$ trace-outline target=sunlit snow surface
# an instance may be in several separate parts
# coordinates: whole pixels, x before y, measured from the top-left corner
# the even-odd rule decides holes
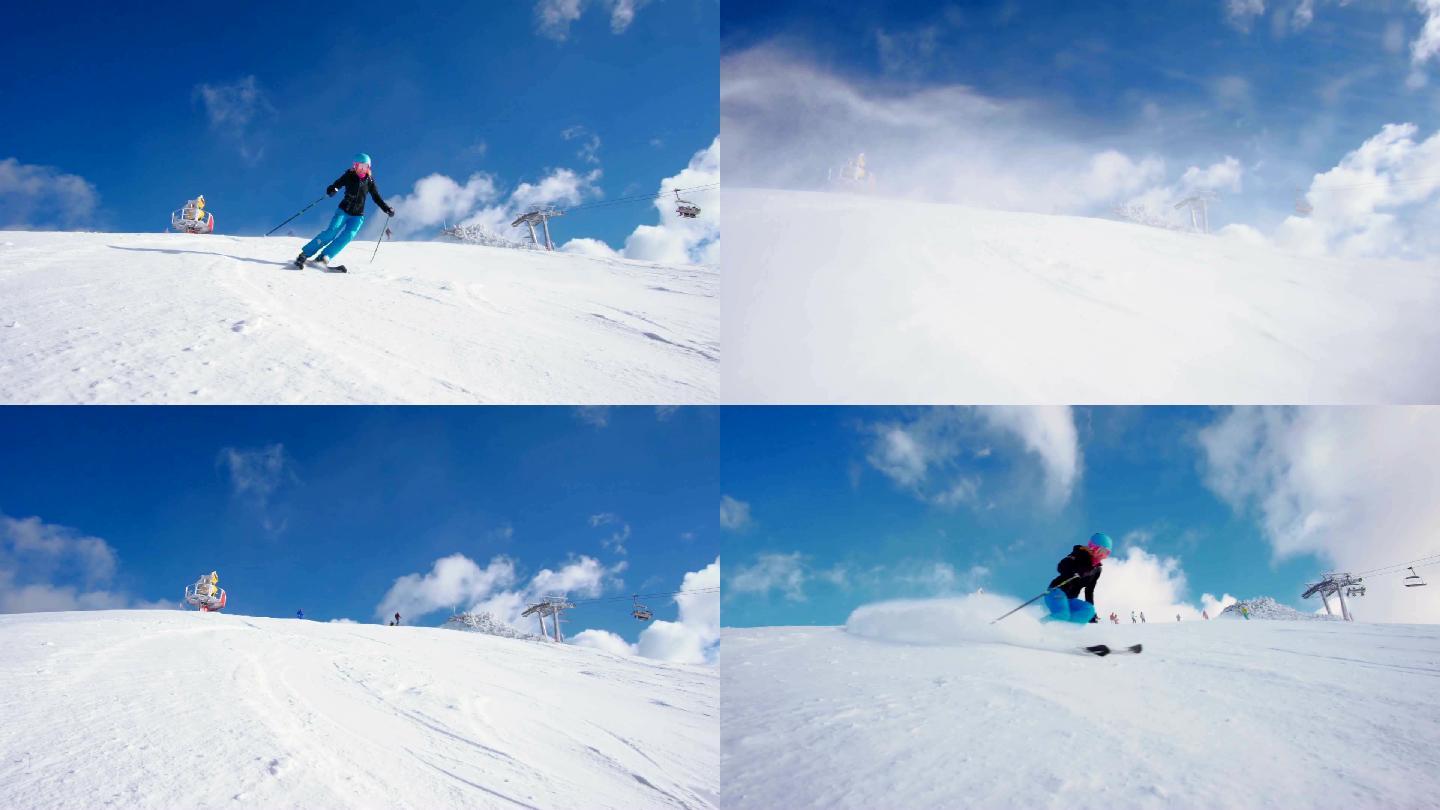
[[[719,793],[719,679],[714,667],[670,664],[568,646],[435,628],[393,627],[161,611],[103,612],[0,615],[0,807],[11,808],[424,808],[713,808]]]
[[[338,257],[348,275],[291,267],[303,239],[197,235],[0,232],[0,403],[443,403],[678,404],[715,402],[719,397],[719,274],[715,268],[679,267],[561,254],[431,242],[386,242],[371,265],[372,244],[354,243]]]
[[[1093,218],[1005,212],[832,193],[726,188],[724,400],[769,403],[1360,403],[1440,403],[1440,264],[1415,262],[1311,258],[1226,237],[1197,235]]]
[[[1225,620],[1137,625],[1043,626],[1025,612],[993,627],[984,624],[1016,601],[967,606],[952,599],[872,606],[852,617],[848,627],[727,628],[724,632],[723,806],[727,808],[1147,808],[1433,808],[1440,788],[1434,753],[1440,749],[1440,626]],[[1097,658],[1076,650],[1089,643],[1144,644],[1144,653]]]

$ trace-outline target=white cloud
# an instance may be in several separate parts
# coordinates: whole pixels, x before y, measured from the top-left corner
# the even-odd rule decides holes
[[[790,601],[805,601],[804,585],[809,576],[799,551],[787,554],[775,553],[760,553],[755,563],[748,567],[741,567],[730,578],[726,587],[728,592],[767,594],[772,591],[777,591]]]
[[[720,506],[720,523],[723,528],[733,530],[742,530],[752,525],[750,504],[727,495],[722,495]]]
[[[601,194],[597,184],[602,174],[598,168],[582,173],[566,168],[552,169],[537,182],[521,182],[507,195],[502,192],[495,176],[484,172],[475,172],[462,184],[445,174],[433,173],[416,182],[410,192],[388,200],[398,213],[389,225],[395,238],[405,238],[432,232],[444,225],[480,226],[495,235],[513,241],[528,241],[528,230],[512,228],[511,224],[517,216],[533,207],[552,205],[565,207]],[[372,218],[365,227],[372,240],[384,225],[381,218]]]
[[[405,616],[421,616],[442,608],[461,608],[485,599],[515,583],[516,577],[515,562],[507,557],[496,555],[484,569],[463,554],[456,553],[435,561],[429,573],[423,575],[414,573],[397,578],[376,609],[376,617],[387,618],[398,612]]]
[[[873,437],[866,459],[871,466],[920,499],[939,506],[967,505],[977,509],[987,507],[985,480],[972,466],[995,457],[999,445],[1012,441],[1039,465],[1041,484],[1048,504],[1056,507],[1068,501],[1081,470],[1081,454],[1072,412],[1068,407],[1037,406],[1033,407],[988,406],[979,408],[937,408],[922,410],[907,418],[866,427]]]
[[[573,416],[583,423],[596,428],[604,428],[608,426],[610,410],[609,406],[576,406],[572,411]]]
[[[13,229],[75,228],[92,223],[100,197],[94,186],[79,175],[64,173],[53,167],[21,163],[13,157],[0,160],[0,221],[0,228]]]
[[[651,623],[641,634],[636,648],[639,656],[680,663],[714,663],[717,654],[720,636],[720,561],[718,556],[714,562],[699,571],[687,573],[682,580],[680,591],[675,597],[678,607],[678,619],[674,622],[658,620]]]
[[[354,620],[347,618],[336,618],[329,620],[329,623],[350,624],[355,624],[359,623]]]
[[[1005,431],[1021,441],[1028,452],[1039,458],[1045,471],[1046,491],[1052,503],[1061,504],[1069,500],[1074,484],[1080,473],[1080,447],[1072,411],[1068,406],[992,406],[977,409],[983,418],[995,427]]]
[[[597,165],[600,163],[598,152],[601,145],[601,140],[598,134],[592,132],[582,125],[574,125],[563,130],[561,134],[566,141],[580,139],[580,148],[576,156],[585,162]]]
[[[481,207],[493,203],[498,196],[495,178],[483,171],[471,175],[463,185],[445,175],[433,173],[417,181],[409,194],[397,196],[388,200],[397,211],[397,217],[392,220],[390,226],[395,238],[403,238],[447,224],[458,223],[470,216]]]
[[[256,508],[266,529],[272,531],[281,531],[285,525],[284,519],[274,514],[271,505],[272,498],[281,487],[296,480],[292,461],[287,455],[283,445],[279,443],[256,449],[241,449],[226,447],[220,451],[217,462],[226,469],[229,475],[233,497],[250,502]]]
[[[694,154],[686,167],[678,173],[661,181],[654,203],[659,219],[658,225],[638,225],[627,239],[623,250],[615,251],[597,240],[585,238],[570,240],[561,247],[562,251],[609,258],[617,256],[637,260],[671,264],[719,264],[720,210],[721,195],[717,191],[687,192],[682,198],[700,206],[700,215],[694,218],[681,217],[677,212],[677,201],[673,191],[718,184],[720,180],[720,144],[718,136],[709,147]]]
[[[44,522],[38,517],[12,518],[0,512],[0,613],[9,613],[120,608],[139,609],[175,608],[179,604],[138,599],[110,588],[119,568],[116,551],[104,539],[84,534],[69,527]]]
[[[636,14],[650,0],[537,0],[535,10],[537,29],[542,35],[557,41],[563,41],[568,38],[571,25],[582,16],[587,7],[598,7],[610,15],[610,30],[616,34],[624,33],[632,23]]]
[[[622,520],[615,513],[602,513],[590,516],[589,523],[592,528],[611,525],[618,526],[608,537],[602,539],[602,546],[615,553],[623,555],[627,553],[625,544],[631,536],[631,526]]]
[[[499,620],[512,625],[518,624],[527,605],[546,595],[567,595],[573,598],[591,598],[601,595],[608,586],[619,585],[618,575],[628,567],[624,561],[608,567],[588,556],[575,557],[557,570],[544,567],[521,585],[515,561],[505,555],[497,555],[483,568],[463,554],[456,553],[435,561],[430,572],[424,575],[413,573],[397,578],[375,609],[376,617],[387,618],[397,611],[411,620],[441,609],[491,613]]]
[[[619,635],[609,631],[597,629],[587,629],[576,634],[569,639],[570,643],[576,646],[594,648],[617,655],[631,656],[636,654],[636,648]]]
[[[1152,122],[1143,133],[1113,133],[1087,143],[1083,127],[1043,103],[987,97],[964,85],[912,87],[839,75],[773,45],[763,45],[722,58],[721,110],[723,131],[734,156],[725,183],[740,186],[805,189],[829,187],[836,170],[863,152],[879,193],[891,196],[1021,211],[1099,214],[1165,177],[1165,161],[1152,154],[1128,154],[1115,146],[1127,140],[1153,142]]]
[[[1417,143],[1418,126],[1408,124],[1386,124],[1381,131],[1341,159],[1337,166],[1314,177],[1304,197],[1315,209],[1308,217],[1290,216],[1275,230],[1274,241],[1284,248],[1316,254],[1330,253],[1345,256],[1393,256],[1422,257],[1440,252],[1440,194],[1440,131]]]
[[[1440,463],[1440,408],[1399,406],[1336,408],[1236,408],[1199,433],[1206,484],[1240,514],[1257,514],[1276,561],[1304,555],[1318,556],[1317,575],[1324,569],[1359,572],[1440,552],[1434,530],[1440,523]],[[1357,600],[1356,613],[1362,620],[1440,622],[1440,603],[1417,598],[1392,575],[1367,579],[1367,596]]]
[[[259,85],[255,76],[249,75],[229,84],[214,85],[200,84],[194,88],[193,95],[202,101],[212,130],[235,144],[243,160],[252,165],[257,164],[265,152],[260,125],[275,112],[264,91]]]
[[[1254,19],[1264,14],[1265,6],[1264,0],[1223,0],[1226,18],[1229,23],[1242,30],[1248,31]]]
[[[1417,67],[1435,58],[1440,52],[1440,0],[1414,0],[1414,5],[1425,18],[1421,30],[1411,45],[1412,64]]]
[[[1214,605],[1213,598],[1197,607],[1185,601],[1188,583],[1179,558],[1150,553],[1137,544],[1121,543],[1126,549],[1106,561],[1096,589],[1096,608],[1102,620],[1112,611],[1119,613],[1126,622],[1130,611],[1144,612],[1149,621],[1173,620],[1178,613],[1185,620],[1202,619],[1201,611]],[[1211,610],[1212,619],[1219,612]]]

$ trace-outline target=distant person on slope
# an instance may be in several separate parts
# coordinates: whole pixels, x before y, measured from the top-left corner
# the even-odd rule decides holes
[[[1045,598],[1050,620],[1078,623],[1099,623],[1094,604],[1094,591],[1101,572],[1103,560],[1108,557],[1113,548],[1113,541],[1104,533],[1093,534],[1086,546],[1075,545],[1070,553],[1057,564],[1058,575],[1050,584],[1050,589]],[[1083,589],[1084,599],[1079,598]]]
[[[1248,606],[1243,606],[1242,604],[1241,608],[1241,612],[1242,616],[1245,620],[1249,620],[1249,613]]]
[[[303,268],[309,257],[324,266],[346,247],[362,227],[364,220],[365,199],[367,195],[389,216],[393,217],[395,212],[382,198],[375,183],[368,154],[359,153],[354,156],[352,167],[326,188],[327,196],[333,196],[339,188],[345,188],[345,194],[328,227],[305,245],[295,262],[296,268]]]

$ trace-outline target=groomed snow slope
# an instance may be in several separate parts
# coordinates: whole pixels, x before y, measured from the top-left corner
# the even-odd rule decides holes
[[[723,389],[726,402],[785,403],[1274,403],[1440,402],[1440,267],[1416,263],[1309,258],[1220,236],[1202,236],[1091,218],[1004,212],[840,194],[727,188]]]
[[[719,683],[715,669],[612,656],[595,650],[438,629],[328,623],[159,610],[0,615],[0,808],[163,808],[204,807],[306,808],[704,808],[716,806],[719,784]]]
[[[719,396],[719,271],[457,244],[396,241],[382,245],[374,264],[369,263],[374,244],[353,243],[341,256],[349,275],[290,267],[303,239],[197,235],[0,232],[0,403],[450,403],[679,404],[715,402]]]
[[[781,808],[1098,808],[1433,808],[1440,793],[1435,751],[1440,751],[1440,627],[1255,620],[1095,626],[1014,643],[957,642],[916,645],[863,637],[836,627],[779,627],[724,630],[722,805],[733,810]],[[1143,641],[1145,653],[1098,658],[1072,651],[1080,639],[1127,644]],[[905,617],[924,632],[924,610]]]

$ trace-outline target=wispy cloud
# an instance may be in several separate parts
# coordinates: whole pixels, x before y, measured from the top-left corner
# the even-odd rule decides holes
[[[283,486],[298,481],[291,459],[287,455],[283,445],[277,443],[260,448],[242,449],[231,447],[222,448],[216,461],[228,474],[233,497],[252,505],[258,513],[265,528],[273,533],[285,529],[285,519],[276,515],[272,509],[273,498]]]
[[[558,569],[543,568],[522,583],[515,559],[497,554],[484,568],[463,554],[456,553],[436,560],[427,574],[413,573],[397,578],[375,609],[375,616],[384,619],[397,612],[416,619],[439,610],[466,610],[492,613],[498,620],[515,625],[528,603],[548,595],[568,595],[578,598],[591,598],[601,595],[609,587],[622,585],[619,576],[628,566],[624,561],[608,567],[594,558],[582,555],[571,559]]]
[[[750,504],[739,500],[729,495],[722,495],[720,506],[720,523],[723,528],[735,531],[746,529],[752,525],[752,520]]]
[[[178,604],[139,599],[112,587],[118,568],[118,554],[105,540],[65,526],[45,522],[38,517],[12,518],[0,512],[0,613],[126,608],[176,608]]]
[[[229,84],[200,84],[195,86],[193,96],[204,104],[211,130],[235,145],[244,161],[251,165],[258,164],[264,155],[264,127],[275,111],[254,75],[249,75]]]
[[[575,418],[583,423],[596,428],[606,428],[609,423],[610,407],[606,406],[577,406],[571,411]]]
[[[582,125],[574,125],[563,130],[561,134],[565,141],[579,140],[580,144],[579,150],[576,154],[582,161],[595,165],[600,163],[598,155],[601,144],[601,140],[599,136]]]
[[[93,185],[80,176],[63,172],[53,167],[21,163],[15,158],[0,159],[0,228],[27,229],[77,228],[93,222],[99,202],[99,194]]]
[[[590,516],[589,523],[592,528],[611,526],[617,527],[601,541],[603,547],[617,554],[623,555],[627,553],[625,544],[631,536],[631,526],[615,514],[606,512]]]
[[[579,19],[588,7],[596,7],[609,14],[611,31],[617,34],[624,33],[633,22],[636,14],[650,0],[537,0],[535,8],[536,24],[540,34],[556,41],[564,41],[569,37],[571,25]]]

